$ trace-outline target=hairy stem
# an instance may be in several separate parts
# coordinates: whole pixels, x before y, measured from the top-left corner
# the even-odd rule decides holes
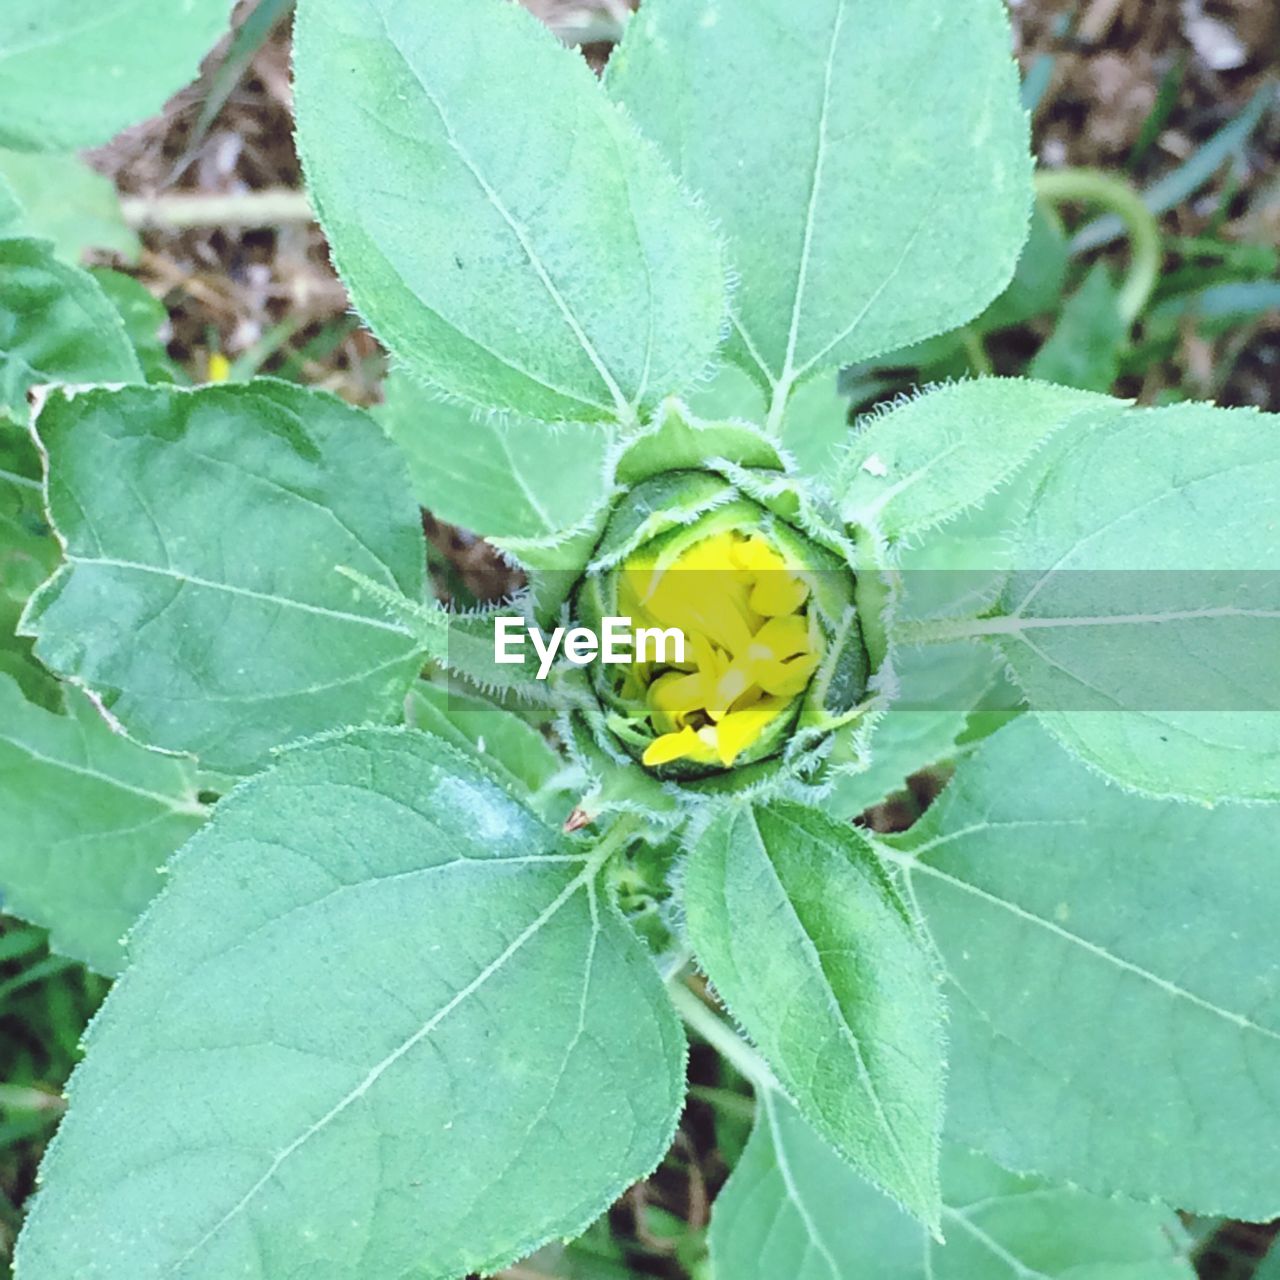
[[[674,1006],[687,1026],[714,1048],[757,1089],[778,1089],[777,1084],[768,1066],[755,1050],[742,1039],[732,1027],[717,1015],[680,980],[670,983],[668,989]]]

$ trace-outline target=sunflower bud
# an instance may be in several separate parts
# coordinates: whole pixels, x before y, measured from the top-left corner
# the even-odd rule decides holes
[[[616,472],[625,489],[609,516],[594,557],[570,604],[579,623],[598,630],[608,618],[629,618],[634,642],[633,660],[623,665],[596,665],[587,675],[599,712],[595,719],[600,734],[659,778],[691,783],[773,760],[799,764],[834,730],[856,716],[866,697],[872,668],[860,623],[852,551],[837,534],[825,537],[767,440],[736,424],[700,424],[669,411],[666,420],[622,454]],[[673,470],[658,470],[663,457],[683,463]]]

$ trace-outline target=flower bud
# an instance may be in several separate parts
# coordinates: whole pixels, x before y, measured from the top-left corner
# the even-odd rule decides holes
[[[832,731],[855,715],[866,697],[872,668],[859,621],[852,554],[837,535],[823,537],[805,517],[805,506],[765,440],[730,423],[707,426],[707,446],[725,450],[737,434],[748,466],[723,456],[704,460],[697,455],[699,424],[683,419],[657,428],[668,433],[665,450],[645,445],[622,456],[617,474],[632,481],[613,509],[571,606],[577,622],[599,631],[607,617],[631,619],[633,661],[592,667],[588,677],[599,709],[596,733],[661,779],[695,784],[768,762],[802,768]],[[688,465],[664,472],[655,461],[664,454]]]

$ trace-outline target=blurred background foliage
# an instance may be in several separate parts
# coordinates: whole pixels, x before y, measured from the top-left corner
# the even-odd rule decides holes
[[[814,402],[820,411],[856,415],[917,385],[976,373],[1029,374],[1159,404],[1197,398],[1280,411],[1280,6],[1269,0],[1010,0],[1042,179],[1030,241],[1010,290],[965,329],[849,370]],[[260,372],[328,387],[354,403],[376,404],[386,372],[385,356],[354,316],[307,209],[293,146],[289,70],[289,0],[250,0],[238,6],[232,31],[207,58],[201,78],[157,116],[86,156],[28,156],[0,151],[0,172],[18,196],[35,230],[55,240],[63,257],[90,265],[126,321],[150,379],[189,382],[248,378]],[[638,1276],[707,1280],[704,1241],[710,1204],[750,1132],[752,1104],[743,1084],[708,1048],[694,1046],[691,1102],[672,1154],[652,1179],[633,1188],[581,1242],[543,1252],[507,1274],[508,1280],[618,1280]],[[80,1035],[106,990],[105,981],[49,951],[41,930],[0,917],[0,1269],[16,1233],[43,1147],[55,1128]],[[1197,1220],[1189,1223],[1203,1280],[1280,1280],[1280,1250],[1262,1264],[1277,1227]],[[424,514],[442,593],[465,599],[497,596],[511,585],[510,573],[483,543]],[[600,68],[628,13],[621,0],[527,0],[535,12]],[[31,565],[0,563],[0,589],[26,582]]]

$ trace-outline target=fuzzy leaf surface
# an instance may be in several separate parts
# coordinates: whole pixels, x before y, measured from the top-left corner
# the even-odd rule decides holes
[[[89,274],[56,258],[49,242],[20,238],[0,239],[0,430],[6,413],[19,422],[27,417],[26,392],[33,386],[50,383],[140,382],[142,375],[119,315]]]
[[[949,787],[910,834],[882,842],[903,860],[906,883],[949,969],[951,1067],[947,1134],[1014,1169],[1033,1171],[1097,1191],[1153,1198],[1195,1212],[1263,1220],[1280,1212],[1280,1151],[1275,1120],[1280,1081],[1280,881],[1275,875],[1275,814],[1267,806],[1200,806],[1143,798],[1109,784],[1060,747],[1033,717],[1023,717],[997,733],[961,765]]]
[[[0,890],[6,911],[50,929],[54,948],[106,974],[116,974],[123,965],[122,937],[161,887],[160,865],[200,826],[206,812],[197,800],[194,770],[191,761],[152,753],[114,733],[84,694],[68,690],[68,715],[56,715],[25,700],[15,681],[0,673]]]
[[[736,806],[719,815],[695,842],[686,871],[685,900],[690,938],[698,958],[730,1012],[750,1036],[804,1115],[843,1157],[929,1225],[936,1226],[938,1213],[937,1162],[944,1056],[940,997],[927,948],[873,852],[855,831],[794,802],[754,807]]]
[[[1280,800],[1280,523],[1275,510],[1280,484],[1280,418],[1251,411],[1188,405],[1169,409],[1129,411],[1080,434],[1058,458],[1035,497],[1015,550],[1017,570],[1004,592],[1002,618],[991,626],[1029,702],[1062,743],[1098,769],[1150,794],[1206,800]]]
[[[550,539],[586,520],[606,496],[605,458],[611,441],[600,425],[571,423],[555,425],[531,418],[498,418],[434,396],[398,372],[386,382],[384,403],[375,415],[407,456],[416,499],[438,518],[486,537]]]
[[[603,95],[584,61],[519,7],[492,0],[434,0],[425,6],[391,0],[304,0],[298,13],[296,58],[299,141],[313,197],[339,268],[361,313],[408,369],[426,382],[479,405],[504,407],[550,420],[635,419],[637,410],[683,388],[703,371],[718,344],[725,297],[719,243],[705,215],[683,194],[661,157]]]
[[[44,1168],[43,1185],[19,1247],[18,1269],[43,1280],[157,1280],[161,1277],[361,1280],[402,1275],[441,1280],[494,1271],[551,1239],[577,1234],[666,1151],[683,1098],[684,1041],[667,995],[641,944],[594,886],[598,864],[580,845],[571,847],[458,752],[426,734],[366,729],[303,747],[220,803],[213,821],[179,856],[168,888],[131,941],[131,965],[90,1030],[87,1059],[71,1083],[71,1108]]]
[[[1108,1199],[1008,1173],[984,1158],[947,1143],[942,1154],[942,1223],[947,1243],[939,1244],[917,1223],[852,1172],[783,1098],[767,1090],[759,1099],[757,1123],[743,1157],[714,1205],[709,1243],[716,1274],[746,1280],[849,1280],[1032,1280],[1195,1280],[1182,1246],[1184,1234],[1176,1215],[1162,1207]]]
[[[894,541],[909,541],[976,505],[1012,478],[1051,437],[1081,416],[1093,412],[1121,411],[1118,403],[1089,393],[1014,379],[981,379],[937,388],[870,421],[856,436],[846,459],[841,491],[843,515],[851,524],[876,527]]]
[[[716,0],[648,0],[610,60],[605,84],[665,153],[687,184],[704,199],[727,243],[730,264],[742,278],[732,302],[731,354],[778,394],[778,422],[786,392],[806,375],[871,357],[963,323],[981,311],[1009,282],[1027,231],[1031,207],[1027,124],[1011,59],[1007,17],[997,0],[938,5],[927,0],[885,5],[865,0],[759,0],[733,5]]]
[[[996,679],[999,668],[998,656],[987,646],[961,642],[956,644],[898,649],[892,658],[899,692],[886,711],[873,723],[866,749],[867,767],[856,772],[847,771],[847,747],[838,741],[833,752],[833,762],[837,767],[832,793],[821,802],[825,812],[849,820],[903,788],[911,775],[950,757],[969,716]]]
[[[442,685],[420,681],[415,685],[407,709],[407,721],[413,726],[441,738],[465,753],[479,758],[487,769],[550,822],[564,821],[570,806],[566,781],[581,781],[567,771],[567,762],[554,748],[538,726],[497,702],[462,691],[455,680]]]
[[[67,151],[101,145],[127,126],[159,113],[168,98],[196,77],[201,59],[227,27],[231,5],[227,0],[107,0],[87,7],[79,0],[6,0],[0,19],[0,145],[28,151]]]
[[[402,461],[373,421],[335,398],[270,380],[187,392],[157,386],[50,397],[37,428],[48,457],[48,502],[67,561],[31,601],[23,631],[37,636],[36,655],[52,669],[94,691],[135,738],[149,745],[196,753],[207,767],[230,773],[248,771],[279,744],[342,724],[400,715],[403,695],[418,667],[418,645],[401,626],[386,621],[381,606],[336,570],[349,567],[412,601],[423,597],[425,555],[420,521]]]

